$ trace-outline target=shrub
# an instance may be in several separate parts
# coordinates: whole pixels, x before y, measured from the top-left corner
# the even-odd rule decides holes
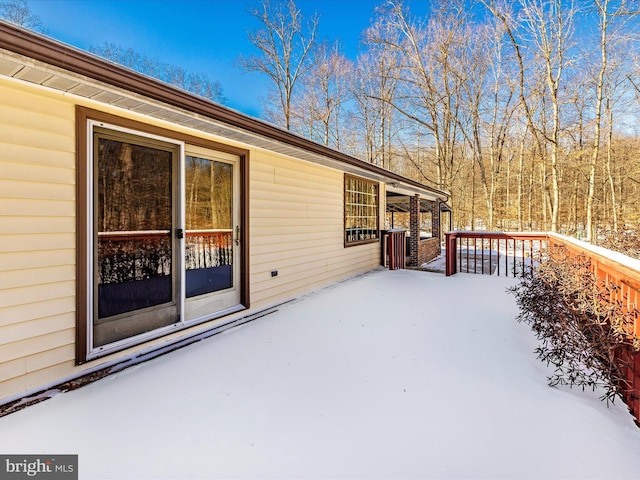
[[[640,227],[636,230],[627,230],[620,232],[606,232],[598,242],[599,245],[609,249],[623,253],[628,256],[633,258],[640,259]]]
[[[517,320],[529,324],[541,343],[535,351],[539,359],[554,367],[554,372],[548,379],[550,386],[565,385],[596,389],[600,387],[605,391],[600,399],[613,402],[618,394],[622,394],[627,387],[625,375],[627,349],[639,350],[638,340],[628,333],[633,331],[633,315],[624,310],[621,303],[612,299],[617,286],[597,279],[590,270],[590,259],[572,255],[563,247],[556,247],[538,269],[526,276],[520,284],[510,289],[515,296],[521,312]]]

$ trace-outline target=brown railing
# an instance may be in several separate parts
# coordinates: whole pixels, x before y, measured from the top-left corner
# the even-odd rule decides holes
[[[490,274],[522,275],[529,271],[533,271],[537,265],[553,254],[554,250],[562,247],[569,256],[587,260],[588,268],[593,274],[598,284],[607,293],[601,296],[603,303],[618,306],[620,314],[630,318],[629,336],[640,340],[640,262],[611,251],[553,233],[458,232],[446,233],[446,275],[453,275],[458,272]],[[617,353],[627,366],[625,373],[627,383],[623,397],[636,419],[640,421],[640,354],[630,347]],[[504,265],[501,271],[499,265]]]
[[[564,246],[571,255],[589,259],[590,269],[598,281],[605,285],[614,286],[611,290],[610,300],[621,304],[626,311],[635,313],[636,320],[633,332],[635,336],[640,338],[640,263],[622,255],[603,248],[594,246],[556,235],[548,234],[553,241],[553,246]],[[631,265],[638,264],[638,269]]]
[[[496,232],[454,231],[446,234],[446,275],[450,276],[456,273],[474,273],[494,275],[521,276],[531,269],[542,260],[547,250],[549,238],[546,233],[522,232]]]
[[[393,229],[383,232],[383,257],[386,257],[387,262],[382,261],[385,266],[388,264],[390,270],[402,269],[406,268],[406,230],[402,229]]]
[[[628,308],[639,305],[640,293],[640,269],[629,265],[633,260],[626,257],[626,261],[622,259],[620,254],[557,234],[533,232],[477,232],[455,231],[446,234],[446,275],[452,275],[459,272],[466,273],[509,275],[519,276],[533,269],[548,257],[550,249],[554,247],[565,247],[570,255],[579,256],[589,259],[591,270],[597,279],[616,286],[615,300],[624,301]],[[634,332],[640,337],[640,324]]]
[[[589,259],[589,267],[596,279],[606,285],[613,286],[610,300],[623,304],[626,311],[636,311],[636,317],[640,316],[640,262],[632,260],[617,253],[563,236],[551,233],[473,232],[456,232],[446,233],[446,275],[452,275],[459,272],[486,274],[501,274],[517,276],[533,270],[538,264],[546,259],[553,248],[564,247],[569,255]],[[634,334],[640,338],[640,317],[634,326]],[[636,269],[632,264],[639,264]]]

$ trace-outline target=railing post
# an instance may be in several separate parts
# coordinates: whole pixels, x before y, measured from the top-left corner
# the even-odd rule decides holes
[[[387,232],[387,250],[389,261],[389,270],[403,269],[406,268],[406,259],[405,230],[399,229],[392,229]]]
[[[395,239],[395,235],[391,232],[388,236],[388,241],[387,245],[388,251],[388,256],[389,270],[393,270],[397,269],[396,264]]]
[[[457,271],[456,267],[457,265],[457,238],[455,232],[449,232],[445,234],[446,239],[445,244],[446,253],[445,251],[446,276],[454,275]]]

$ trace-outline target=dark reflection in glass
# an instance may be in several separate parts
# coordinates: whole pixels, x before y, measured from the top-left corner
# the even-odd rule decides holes
[[[172,301],[172,250],[171,239],[172,217],[172,152],[146,146],[105,138],[97,138],[97,203],[97,246],[98,319],[165,303]]]

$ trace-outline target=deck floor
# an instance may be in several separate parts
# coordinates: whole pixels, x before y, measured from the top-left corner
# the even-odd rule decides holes
[[[0,419],[0,453],[79,454],[80,479],[239,478],[637,478],[640,471],[640,432],[622,402],[609,409],[598,400],[598,393],[546,386],[547,369],[532,353],[537,342],[526,325],[516,323],[517,308],[513,297],[504,290],[516,280],[467,274],[446,277],[436,272],[378,270],[308,295],[260,319]]]

